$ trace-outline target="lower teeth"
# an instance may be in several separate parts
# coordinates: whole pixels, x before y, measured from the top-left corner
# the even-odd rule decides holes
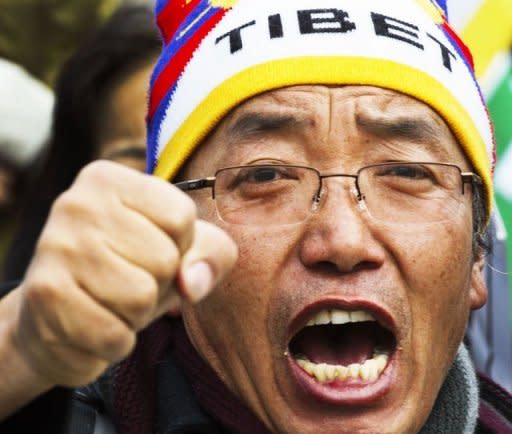
[[[348,379],[360,379],[365,382],[373,382],[377,380],[380,375],[385,369],[388,363],[389,356],[386,352],[374,355],[373,359],[368,359],[362,364],[352,364],[347,366],[339,365],[332,365],[324,363],[317,364],[303,358],[297,360],[298,365],[312,377],[316,378],[316,380],[322,383],[327,382],[331,382],[337,379],[344,381]]]

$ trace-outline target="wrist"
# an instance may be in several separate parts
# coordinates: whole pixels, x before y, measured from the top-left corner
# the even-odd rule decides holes
[[[19,336],[19,313],[21,297],[21,290],[17,288],[0,300],[0,364],[2,368],[0,374],[0,421],[25,405],[38,396],[51,389],[54,385],[42,376],[28,359],[27,352],[23,350],[23,345],[31,345],[20,341]]]

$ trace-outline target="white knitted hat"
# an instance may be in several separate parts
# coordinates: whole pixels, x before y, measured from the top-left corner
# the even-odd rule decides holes
[[[0,59],[0,157],[17,167],[21,169],[29,165],[42,149],[50,133],[54,97],[52,91],[46,86],[30,75],[22,68],[4,59]]]

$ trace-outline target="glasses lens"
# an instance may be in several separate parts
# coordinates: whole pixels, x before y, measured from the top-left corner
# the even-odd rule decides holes
[[[303,221],[308,217],[312,209],[314,196],[318,192],[320,180],[316,171],[310,168],[282,165],[263,165],[259,166],[248,166],[223,169],[216,174],[215,191],[214,191],[217,210],[220,218],[224,221],[235,224],[254,225],[278,225],[296,223]]]
[[[359,174],[359,184],[367,209],[373,218],[386,222],[393,222],[401,224],[439,222],[452,220],[460,211],[463,200],[460,169],[455,166],[427,163],[392,163],[372,166],[362,169]]]

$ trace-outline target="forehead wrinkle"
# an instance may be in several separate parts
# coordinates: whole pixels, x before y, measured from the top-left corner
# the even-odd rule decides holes
[[[226,135],[229,143],[239,143],[271,135],[277,135],[296,134],[304,131],[313,125],[313,120],[301,114],[279,113],[267,113],[251,111],[241,114],[228,129]]]
[[[355,118],[357,126],[361,128],[366,132],[370,134],[388,139],[396,139],[403,140],[412,145],[421,145],[421,148],[433,153],[444,160],[448,158],[449,154],[446,148],[446,143],[453,143],[454,139],[447,127],[446,129],[433,120],[426,118],[422,118],[415,116],[406,116],[402,115],[394,118],[377,117],[369,116],[368,113],[357,113]]]

